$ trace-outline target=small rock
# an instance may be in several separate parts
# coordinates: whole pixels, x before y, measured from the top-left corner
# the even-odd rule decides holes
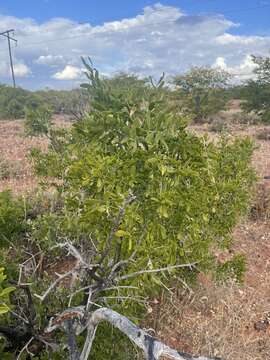
[[[268,328],[270,324],[268,320],[259,320],[261,321],[257,321],[255,324],[254,322],[254,329],[258,331],[264,331],[268,329],[266,328]]]

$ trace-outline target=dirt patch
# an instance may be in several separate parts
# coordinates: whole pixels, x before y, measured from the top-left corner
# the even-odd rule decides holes
[[[266,325],[269,314],[269,307],[266,309],[266,299],[260,296],[254,288],[250,287],[241,288],[233,284],[221,286],[215,286],[213,283],[205,281],[205,283],[200,285],[192,295],[188,299],[187,295],[175,297],[170,301],[161,299],[158,305],[153,305],[153,311],[150,324],[155,329],[155,335],[171,346],[193,354],[201,354],[220,357],[227,360],[265,360],[270,358],[270,327]]]
[[[38,184],[38,180],[35,176],[31,165],[29,161],[28,155],[31,148],[37,147],[43,150],[47,149],[48,144],[46,139],[42,137],[34,137],[36,138],[25,137],[23,127],[23,120],[15,120],[11,121],[0,121],[0,156],[10,164],[11,168],[16,168],[14,172],[17,175],[0,181],[0,191],[11,189],[15,194],[28,193],[33,193]],[[63,127],[69,126],[70,123],[64,118],[59,116],[54,119],[56,126]]]

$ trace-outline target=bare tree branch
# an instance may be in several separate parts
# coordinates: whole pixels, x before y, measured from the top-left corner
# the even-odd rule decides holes
[[[192,357],[191,355],[180,352],[170,348],[149,335],[130,321],[130,320],[114,311],[106,308],[101,308],[92,313],[87,325],[88,329],[87,337],[84,348],[80,357],[80,360],[87,360],[90,353],[97,326],[102,321],[106,321],[128,336],[131,341],[144,351],[146,359],[151,360],[157,360],[163,357],[169,357],[170,359],[181,360],[212,360],[207,357]]]
[[[198,265],[198,262],[194,262],[194,263],[181,264],[157,269],[147,269],[136,272],[122,276],[116,279],[117,282],[124,280],[143,274],[148,273],[156,273],[161,272],[168,271],[179,268],[184,268],[189,267],[191,270],[197,263]]]
[[[78,350],[78,348],[76,340],[76,336],[75,331],[73,325],[74,320],[72,319],[67,321],[67,325],[66,330],[68,338],[68,340],[67,340],[70,356],[70,360],[79,360],[80,354]]]
[[[75,275],[73,274],[79,270],[79,268],[77,264],[73,269],[63,274],[57,274],[58,278],[53,282],[45,292],[43,295],[34,294],[34,296],[38,298],[43,302],[54,288],[65,278],[71,275]]]
[[[105,321],[109,322],[113,326],[120,330],[124,334],[143,351],[147,360],[157,360],[162,357],[166,357],[175,360],[222,360],[219,358],[213,358],[201,356],[193,356],[173,349],[167,346],[163,343],[157,340],[141,329],[124,316],[108,308],[101,308],[91,313],[86,324],[87,334],[84,346],[79,358],[79,360],[88,360],[91,351],[97,328],[100,322]],[[69,309],[52,321],[45,331],[50,332],[60,327],[65,329],[66,325],[63,323],[66,321],[76,317],[78,319],[83,317],[81,313],[82,309],[75,308],[73,309]],[[77,327],[77,334],[81,333],[85,328],[82,323],[82,327]]]
[[[31,355],[34,355],[32,354],[28,351],[28,347],[34,339],[34,337],[31,337],[30,339],[21,350],[18,355],[16,359],[17,360],[19,360],[21,357],[24,351],[25,351]]]
[[[51,250],[55,249],[56,248],[66,248],[71,255],[78,260],[79,263],[86,268],[91,270],[94,268],[99,267],[99,264],[89,264],[83,257],[73,244],[67,241],[68,242],[58,244],[52,247]]]

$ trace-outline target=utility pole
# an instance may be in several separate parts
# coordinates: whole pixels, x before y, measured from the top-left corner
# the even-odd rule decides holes
[[[14,37],[14,29],[9,29],[11,30],[7,30],[4,32],[0,33],[0,36],[3,36],[7,38],[8,40],[8,47],[9,51],[10,65],[12,75],[13,83],[13,87],[15,88],[16,86],[14,70],[13,63],[11,48],[11,40],[15,42],[17,46],[17,40],[9,35],[11,32]]]

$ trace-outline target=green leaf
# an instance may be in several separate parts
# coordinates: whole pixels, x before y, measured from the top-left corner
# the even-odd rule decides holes
[[[4,289],[0,292],[0,297],[2,297],[6,296],[12,292],[16,290],[16,288],[14,287],[8,287]]]
[[[169,217],[167,207],[163,205],[158,208],[158,212],[161,217],[167,218]]]
[[[130,236],[130,233],[127,232],[123,230],[118,230],[115,234],[116,237],[121,237]]]
[[[132,238],[133,237],[129,237],[128,250],[131,251],[133,245]]]
[[[0,304],[0,314],[4,314],[8,312],[9,312],[10,308],[5,304]]]

